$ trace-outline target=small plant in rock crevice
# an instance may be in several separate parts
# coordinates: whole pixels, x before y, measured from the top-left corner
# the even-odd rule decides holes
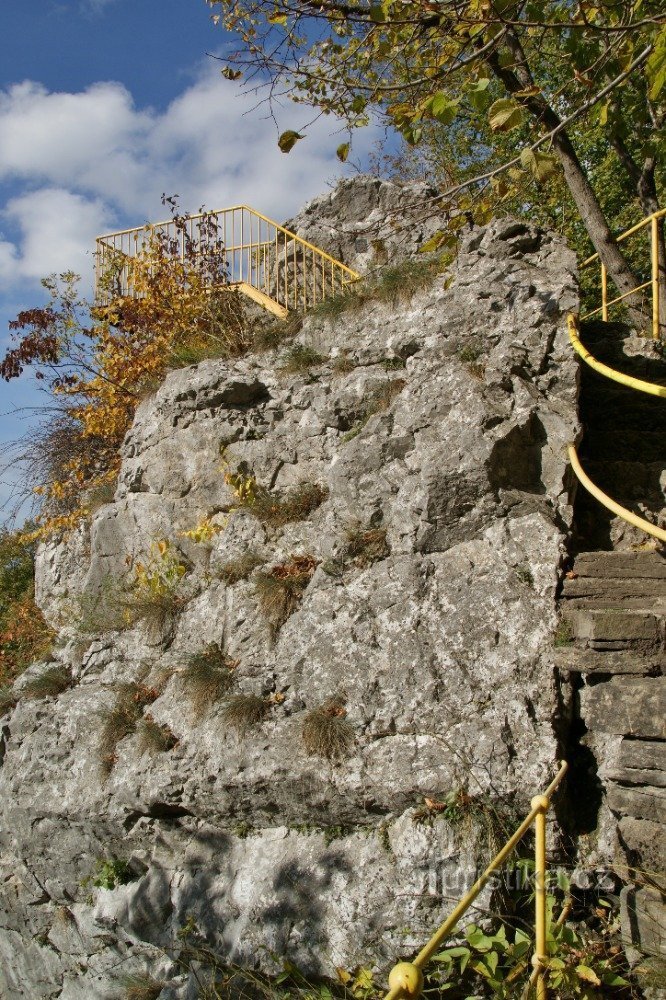
[[[348,530],[346,539],[345,558],[358,568],[366,568],[375,562],[384,559],[391,553],[387,540],[387,533],[385,528],[369,528],[353,527]]]
[[[254,477],[240,473],[227,473],[225,480],[234,490],[238,499],[238,509],[247,509],[263,523],[274,528],[280,528],[291,522],[306,520],[324,501],[328,495],[328,489],[320,484],[304,481],[286,491],[270,491],[258,485]]]
[[[574,633],[572,624],[566,619],[561,619],[558,623],[555,630],[553,638],[553,644],[556,648],[560,648],[568,646],[572,644],[574,640]]]
[[[21,691],[21,697],[27,700],[55,697],[71,686],[72,682],[71,672],[66,667],[59,665],[47,669],[25,683]]]
[[[168,725],[159,723],[148,713],[138,721],[136,728],[138,739],[138,750],[140,754],[152,754],[168,752],[178,744],[178,740]]]
[[[237,730],[242,734],[261,723],[267,716],[269,709],[269,703],[259,696],[251,694],[238,694],[228,699],[222,712],[224,721]]]
[[[117,746],[125,738],[134,733],[146,706],[154,701],[161,694],[157,689],[138,682],[122,683],[116,687],[116,697],[113,705],[101,712],[102,729],[100,734],[99,753],[103,770],[108,776],[117,760]]]
[[[251,549],[249,549],[236,559],[228,561],[220,567],[216,574],[227,586],[231,586],[237,583],[248,579],[255,569],[262,565],[263,560],[258,554]]]
[[[158,1000],[161,993],[167,985],[167,981],[159,980],[147,974],[137,974],[123,977],[121,983],[124,989],[123,1000]]]
[[[255,589],[259,602],[259,606],[268,625],[272,639],[274,640],[283,624],[297,609],[318,564],[316,559],[308,554],[304,556],[292,556],[287,562],[274,566],[270,570],[258,572],[254,577]]]
[[[407,384],[406,379],[398,378],[384,382],[372,390],[368,395],[367,401],[363,410],[357,421],[351,429],[343,435],[342,442],[347,442],[357,436],[371,417],[388,409],[395,398],[400,394]]]
[[[229,691],[234,681],[234,671],[238,663],[226,655],[218,644],[210,644],[201,651],[190,656],[180,676],[185,693],[190,702],[195,720],[201,719],[211,707]]]
[[[98,858],[95,871],[87,881],[95,887],[112,890],[118,886],[127,884],[137,878],[127,861],[116,858]]]
[[[152,621],[159,626],[164,625],[168,618],[182,609],[185,602],[180,590],[180,584],[188,569],[178,552],[169,540],[159,540],[152,544],[147,561],[137,561],[134,566],[135,577],[131,594],[131,605],[136,619]]]
[[[322,705],[308,712],[303,722],[302,737],[306,749],[310,754],[323,757],[332,761],[338,760],[350,755],[354,741],[354,730],[346,718],[346,710],[338,699],[331,699]]]
[[[311,369],[324,363],[328,359],[309,346],[300,344],[294,344],[288,349],[283,358],[279,370],[281,374],[304,374],[310,372]]]

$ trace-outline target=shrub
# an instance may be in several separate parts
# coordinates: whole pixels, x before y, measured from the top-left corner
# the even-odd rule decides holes
[[[167,752],[177,746],[178,740],[168,725],[156,722],[150,714],[147,714],[139,720],[136,727],[138,738],[138,749],[140,754],[150,753],[151,754]]]
[[[332,760],[336,760],[349,755],[352,749],[354,740],[354,730],[345,717],[346,711],[339,701],[332,699],[324,704],[310,711],[306,716],[303,723],[302,734],[304,745],[309,753]]]
[[[147,562],[137,562],[134,568],[135,576],[131,597],[131,606],[136,620],[149,620],[161,627],[173,615],[182,609],[185,601],[179,592],[181,580],[188,570],[177,551],[168,540],[161,540],[152,544]]]
[[[34,600],[34,545],[23,540],[23,533],[0,528],[0,686],[7,685],[23,672],[30,663],[48,658],[54,634],[46,623]],[[30,530],[27,524],[23,531]]]
[[[117,745],[126,737],[134,732],[146,706],[155,700],[159,695],[159,691],[137,682],[129,682],[117,686],[115,703],[100,713],[102,724],[99,745],[100,759],[105,773],[110,773],[117,759]]]
[[[317,566],[317,561],[311,556],[293,556],[285,563],[275,566],[270,570],[257,573],[255,577],[255,588],[259,601],[260,608],[269,626],[271,636],[274,640],[283,624],[297,608]]]
[[[267,714],[269,706],[266,700],[256,695],[250,694],[239,694],[229,699],[225,705],[223,712],[223,718],[227,723],[243,733],[262,722]]]
[[[233,683],[233,672],[237,664],[224,653],[218,644],[210,644],[200,652],[191,656],[181,674],[181,679],[187,696],[191,703],[195,719],[201,718],[211,706],[225,695]]]
[[[97,860],[96,870],[90,880],[95,887],[107,889],[111,890],[120,885],[127,884],[135,878],[128,862],[115,858],[105,859],[101,858]]]
[[[63,666],[53,666],[26,682],[22,689],[21,696],[27,699],[38,699],[50,697],[55,697],[71,686],[72,679],[70,671]]]
[[[250,549],[234,560],[230,560],[219,569],[217,575],[229,586],[233,585],[243,580],[246,580],[257,567],[262,564],[262,560],[257,553]]]
[[[299,374],[309,372],[311,368],[323,364],[327,359],[312,348],[308,346],[300,344],[294,344],[285,354],[280,367],[280,371],[285,374]]]
[[[347,534],[347,540],[345,555],[357,568],[365,568],[375,562],[384,559],[391,553],[386,538],[386,528],[375,528],[363,529],[359,527],[350,529]]]

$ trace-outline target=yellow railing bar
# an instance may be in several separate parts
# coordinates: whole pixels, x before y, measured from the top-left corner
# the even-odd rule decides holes
[[[532,961],[537,975],[537,984],[543,980],[543,990],[538,994],[539,1000],[544,1000],[547,957],[546,938],[546,851],[545,847],[546,827],[545,819],[552,795],[563,779],[568,769],[568,764],[563,761],[556,775],[544,793],[532,799],[530,812],[483,873],[417,955],[412,962],[401,962],[396,965],[389,976],[389,989],[384,1000],[395,1000],[419,997],[423,986],[423,968],[435,953],[466,911],[478,896],[494,872],[507,858],[532,825],[541,817],[536,825],[535,867],[536,897],[535,903],[536,921],[536,950]]]
[[[245,205],[239,205],[229,208],[199,213],[187,217],[188,221],[194,221],[201,218],[223,215],[235,211],[246,211],[262,220],[301,245],[316,252],[321,257],[331,262],[337,267],[345,271],[352,276],[353,280],[357,280],[359,276],[358,272],[349,267],[308,241],[299,236],[263,214]],[[173,224],[173,220],[169,219],[161,222],[145,224],[141,226],[110,233],[97,237],[97,241],[105,241],[121,235],[128,235],[161,228]]]
[[[584,487],[603,505],[608,509],[642,531],[656,538],[662,542],[666,543],[666,530],[660,528],[623,507],[602,491],[587,475],[582,468],[574,444],[568,444],[568,453],[572,468],[576,476]]]
[[[623,233],[616,237],[616,242],[621,242],[649,224],[653,220],[658,220],[666,215],[666,209],[662,209],[646,217],[641,221]],[[597,259],[599,255],[596,253],[586,259],[580,264],[580,268],[584,268]]]
[[[608,308],[613,305],[639,292],[653,284],[652,277],[649,280],[638,286],[610,300],[607,299],[607,282],[605,288],[602,280],[602,295],[603,305],[581,316],[582,319],[587,319],[602,311],[604,321],[608,321]]]
[[[573,314],[569,314],[567,320],[569,339],[575,351],[588,365],[601,374],[623,385],[652,395],[666,399],[666,387],[632,377],[610,367],[597,360],[582,343],[579,337],[578,322],[577,317]]]

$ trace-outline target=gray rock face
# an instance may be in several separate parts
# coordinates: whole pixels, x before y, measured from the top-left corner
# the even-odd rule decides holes
[[[469,235],[450,281],[441,277],[410,300],[368,304],[333,320],[309,316],[298,339],[330,358],[304,374],[286,375],[273,354],[227,363],[212,360],[174,373],[141,405],[126,441],[116,498],[95,514],[88,533],[41,552],[39,602],[61,633],[60,659],[71,667],[75,684],[55,699],[21,702],[4,724],[5,750],[0,776],[1,841],[0,985],[6,996],[107,997],[121,974],[144,969],[174,981],[173,996],[189,996],[174,962],[179,932],[190,918],[220,958],[270,966],[273,952],[319,973],[363,963],[382,967],[427,937],[489,848],[477,824],[423,806],[463,792],[474,801],[522,810],[553,773],[558,754],[558,704],[552,647],[557,581],[571,519],[565,444],[576,435],[576,365],[566,348],[565,313],[577,304],[573,257],[558,239],[521,224],[503,221]],[[77,606],[95,606],[108,627],[110,581],[129,581],[156,541],[167,539],[187,570],[177,585],[178,612],[159,622],[81,636]],[[216,642],[234,663],[232,691],[266,698],[266,719],[245,733],[232,728],[219,701],[195,719],[180,675],[190,656]],[[109,777],[100,770],[100,713],[114,703],[118,684],[132,680],[154,690],[145,711],[177,737],[175,748],[150,755],[132,731],[119,742]],[[273,635],[260,608],[255,578],[225,583],[225,567],[250,549],[268,570],[308,556],[317,566],[295,610]],[[324,501],[304,519],[272,527],[239,503],[224,471],[250,475],[277,495],[305,481],[325,487]],[[315,755],[302,737],[307,713],[336,699],[351,730],[350,755],[334,761]],[[128,860],[132,880],[109,888],[82,884],[99,858]],[[385,531],[385,544],[375,562],[349,554],[350,532]],[[222,529],[198,543],[185,535],[207,518]]]
[[[286,228],[319,247],[362,274],[384,264],[414,255],[437,231],[445,228],[446,216],[432,213],[437,191],[425,183],[388,181],[371,176],[362,175],[340,181],[332,191],[309,202],[296,216],[285,223]]]

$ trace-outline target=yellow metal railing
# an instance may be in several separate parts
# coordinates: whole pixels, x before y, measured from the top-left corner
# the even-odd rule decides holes
[[[605,266],[601,263],[601,283],[602,305],[583,315],[583,319],[601,314],[602,320],[608,323],[610,307],[650,287],[651,291],[651,330],[653,339],[659,340],[661,335],[660,324],[661,293],[659,267],[659,224],[666,214],[666,208],[650,215],[618,237],[616,242],[621,242],[650,226],[650,240],[651,278],[630,291],[612,299],[608,299],[608,278]],[[579,316],[570,313],[567,320],[569,338],[573,348],[582,360],[600,374],[627,387],[666,400],[666,386],[639,379],[605,365],[592,355],[580,339]],[[666,531],[634,513],[616,502],[597,486],[583,470],[575,446],[571,443],[568,447],[569,460],[575,475],[584,488],[604,506],[625,521],[661,542],[666,544]],[[583,261],[581,269],[598,260],[598,253]]]
[[[547,869],[546,846],[546,819],[552,796],[568,770],[567,762],[562,762],[557,774],[544,793],[533,798],[530,811],[518,828],[475,883],[412,961],[398,963],[389,974],[389,989],[384,1000],[396,1000],[419,997],[423,987],[423,969],[433,957],[446,938],[450,936],[461,918],[479,895],[493,874],[508,857],[533,825],[535,829],[535,949],[532,960],[533,973],[530,982],[536,985],[537,1000],[546,1000],[548,960],[547,941]]]
[[[666,208],[647,217],[617,237],[616,242],[621,243],[648,227],[650,234],[650,278],[629,291],[610,299],[608,297],[608,274],[604,264],[600,262],[602,305],[583,315],[584,319],[600,314],[603,321],[608,321],[610,307],[617,304],[631,296],[650,288],[652,301],[651,316],[651,332],[654,339],[660,339],[660,285],[659,262],[659,228],[661,220],[666,216]],[[581,270],[599,260],[599,254],[594,254],[580,264]]]
[[[262,214],[244,205],[211,212],[204,212],[176,221],[172,219],[99,236],[96,241],[96,291],[98,298],[111,297],[104,285],[103,276],[113,267],[115,285],[113,294],[128,295],[129,270],[121,261],[137,256],[156,233],[164,238],[167,246],[184,261],[187,255],[195,257],[218,253],[222,258],[215,270],[220,285],[238,289],[278,315],[284,316],[291,310],[311,308],[327,298],[341,293],[360,277],[356,272],[314,245]]]

